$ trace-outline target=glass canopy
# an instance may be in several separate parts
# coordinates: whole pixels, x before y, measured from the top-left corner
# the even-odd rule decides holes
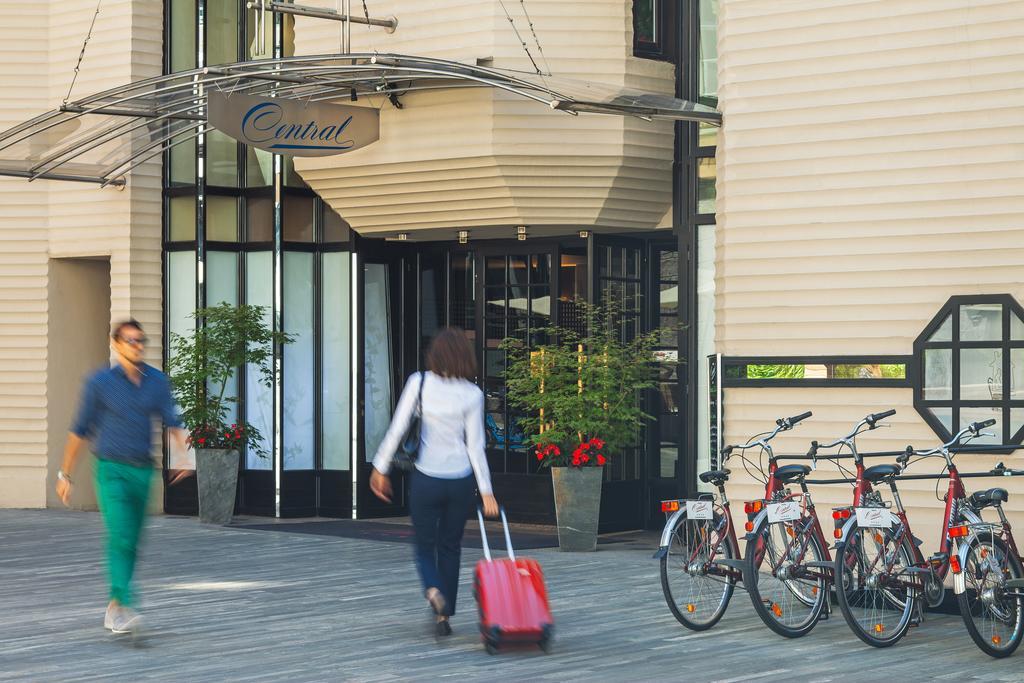
[[[207,121],[207,94],[210,90],[294,99],[306,102],[394,96],[414,91],[475,87],[497,88],[571,114],[588,113],[720,123],[722,115],[711,107],[662,95],[573,80],[470,65],[444,60],[389,54],[349,54],[294,57],[251,61],[179,72],[131,83],[74,101],[0,133],[0,175],[93,182],[104,185],[123,185],[125,175],[133,168],[211,129]]]

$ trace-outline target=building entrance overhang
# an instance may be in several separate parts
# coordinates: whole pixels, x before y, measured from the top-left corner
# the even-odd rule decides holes
[[[721,124],[721,113],[710,107],[664,95],[600,84],[414,56],[375,53],[294,57],[241,62],[180,72],[138,81],[77,100],[0,133],[0,175],[37,179],[49,179],[94,182],[103,185],[124,185],[128,172],[174,146],[191,141],[212,128],[208,122],[207,95],[212,91],[282,98],[304,102],[331,101],[359,101],[378,108],[408,92],[468,88],[494,88],[569,114],[586,113]]]

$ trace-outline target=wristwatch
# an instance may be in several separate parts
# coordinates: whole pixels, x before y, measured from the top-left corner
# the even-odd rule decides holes
[[[74,484],[72,480],[63,470],[58,470],[57,477],[58,481],[65,481],[70,484]]]

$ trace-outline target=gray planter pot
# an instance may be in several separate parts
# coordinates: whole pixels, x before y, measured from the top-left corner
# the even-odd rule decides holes
[[[235,504],[239,466],[239,454],[236,450],[213,449],[196,449],[196,459],[199,499],[199,520],[204,523],[225,525],[231,522]]]
[[[598,524],[603,475],[603,467],[551,467],[560,551],[587,552],[596,550]]]

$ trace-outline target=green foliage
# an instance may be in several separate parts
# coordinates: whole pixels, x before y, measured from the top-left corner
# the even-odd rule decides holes
[[[747,365],[747,379],[776,379],[803,378],[805,374],[805,366],[801,364],[767,364],[763,365]]]
[[[652,417],[642,410],[639,399],[641,390],[655,386],[656,362],[653,351],[661,331],[655,330],[624,341],[622,337],[622,307],[615,303],[599,306],[577,301],[582,314],[582,333],[572,329],[549,327],[542,330],[539,336],[544,342],[529,346],[520,339],[508,338],[501,344],[509,356],[505,379],[509,404],[526,415],[516,420],[528,435],[529,442],[537,446],[555,444],[561,447],[559,454],[541,457],[545,465],[567,465],[575,446],[595,437],[603,440],[607,454],[616,454],[635,444],[640,426]]]
[[[195,330],[189,337],[172,333],[168,373],[175,397],[182,411],[182,418],[195,446],[210,448],[236,448],[244,444],[262,457],[266,456],[260,445],[262,441],[258,429],[246,423],[228,425],[228,413],[239,400],[234,396],[225,396],[227,383],[239,368],[247,364],[258,369],[261,384],[272,386],[274,375],[272,364],[274,345],[294,342],[290,335],[273,332],[267,323],[266,307],[247,305],[236,307],[225,303],[195,311],[191,316],[196,322]]]

